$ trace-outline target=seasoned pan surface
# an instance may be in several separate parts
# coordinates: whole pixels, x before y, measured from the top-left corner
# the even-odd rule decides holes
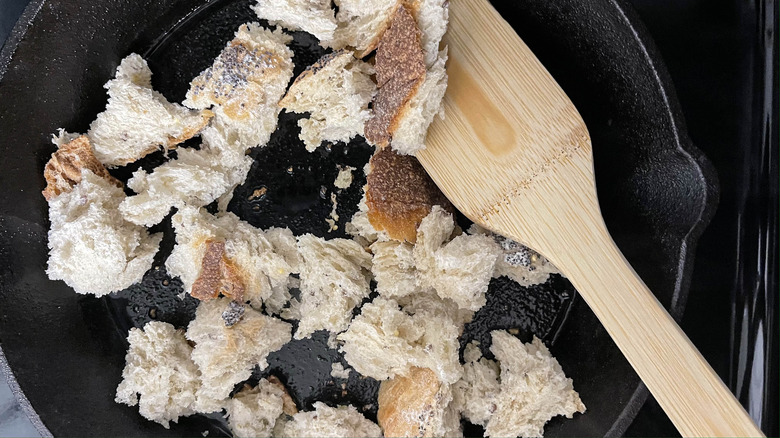
[[[14,34],[18,44],[8,44],[0,59],[0,149],[4,159],[0,167],[0,343],[21,388],[48,431],[56,435],[196,435],[208,429],[213,436],[227,433],[219,416],[184,418],[169,431],[140,417],[135,409],[113,403],[114,391],[121,378],[128,329],[156,318],[184,328],[197,305],[191,297],[180,302],[181,283],[167,276],[162,264],[174,241],[168,220],[157,227],[167,233],[161,253],[142,283],[104,299],[75,295],[66,285],[46,279],[46,203],[39,194],[44,185],[42,169],[53,149],[48,136],[58,127],[82,133],[105,104],[104,82],[111,77],[121,58],[134,51],[148,57],[155,87],[172,100],[181,101],[190,79],[210,64],[240,23],[256,20],[246,1],[187,2],[174,0],[130,2],[109,0],[88,2],[32,2]],[[518,2],[493,2],[556,77],[583,115],[593,138],[599,194],[608,226],[629,261],[674,315],[679,316],[684,306],[692,248],[715,203],[714,174],[685,136],[671,86],[640,26],[622,3],[606,0],[588,2],[531,0]],[[588,407],[588,413],[573,420],[554,419],[546,428],[547,436],[622,434],[647,393],[599,323],[564,278],[555,275],[547,284],[525,289],[503,278],[492,281],[487,305],[467,328],[464,340],[479,338],[485,346],[490,329],[519,327],[522,338],[535,334],[546,340]],[[338,193],[339,229],[330,233],[324,219],[330,215],[332,184],[340,165],[362,168],[372,150],[360,140],[307,153],[297,138],[297,116],[284,113],[268,147],[252,151],[255,162],[245,185],[238,187],[228,209],[258,227],[288,226],[297,234],[308,232],[321,236],[343,237],[344,224],[354,212],[364,178],[358,169],[353,186]],[[303,408],[317,399],[354,405],[372,418],[377,381],[353,377],[346,381],[330,378],[331,362],[341,360],[320,332],[310,340],[296,341],[270,357],[267,373],[281,375]],[[293,47],[298,73],[324,53],[307,33],[295,33]],[[136,167],[152,168],[165,158],[159,153],[114,174],[125,180]],[[266,196],[255,199],[249,195],[264,186]]]

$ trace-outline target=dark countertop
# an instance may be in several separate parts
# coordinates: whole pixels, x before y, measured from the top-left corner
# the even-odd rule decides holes
[[[630,0],[654,37],[674,82],[692,140],[711,160],[720,175],[721,195],[718,211],[699,242],[690,295],[681,326],[716,371],[760,423],[767,436],[778,436],[778,311],[777,304],[778,278],[777,265],[778,222],[777,55],[776,49],[777,3],[772,0]],[[0,436],[37,436],[35,430],[21,411],[4,379],[0,377]],[[627,432],[627,436],[672,436],[677,434],[657,403],[650,399]],[[0,41],[4,41],[28,0],[0,0]]]

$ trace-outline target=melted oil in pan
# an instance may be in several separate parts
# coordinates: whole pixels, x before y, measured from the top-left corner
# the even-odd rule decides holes
[[[288,227],[297,235],[308,233],[327,238],[347,237],[343,227],[357,210],[365,179],[362,169],[374,150],[360,137],[347,144],[324,145],[312,153],[307,152],[299,139],[297,121],[304,116],[282,112],[279,124],[268,145],[251,151],[254,163],[244,184],[236,188],[228,209],[250,224],[264,229],[270,227]],[[210,65],[241,23],[258,21],[250,7],[251,1],[217,1],[199,10],[178,24],[145,54],[153,73],[153,86],[172,101],[182,102],[190,80]],[[347,380],[330,376],[332,363],[339,362],[348,367],[339,351],[327,347],[327,332],[317,332],[309,339],[295,340],[268,357],[269,367],[254,374],[253,380],[272,374],[284,381],[300,409],[309,409],[317,399],[330,404],[352,404],[372,420],[376,420],[378,382],[352,372]],[[546,284],[525,288],[504,277],[491,281],[486,305],[467,326],[461,340],[461,346],[472,340],[479,340],[486,356],[492,357],[486,347],[490,345],[490,330],[509,329],[527,342],[533,334],[550,343],[554,341],[575,295],[575,290],[566,279],[554,274]],[[120,336],[124,339],[130,327],[142,327],[147,321],[160,320],[184,329],[194,316],[197,301],[191,297],[179,298],[183,291],[181,281],[166,274],[164,263],[176,240],[169,217],[151,231],[164,233],[162,248],[155,261],[155,268],[148,272],[141,283],[102,299],[113,318]],[[291,47],[294,52],[295,76],[326,53],[312,36],[302,32],[294,32]],[[149,170],[164,161],[163,153],[156,153],[114,174],[125,181],[139,166]],[[347,166],[354,168],[352,186],[343,190],[335,189],[333,183],[339,171]],[[337,201],[337,229],[333,230],[326,221],[332,210],[332,193]],[[223,433],[226,429],[220,416],[211,415],[212,433]],[[183,147],[197,147],[198,139],[186,143]],[[466,219],[459,216],[461,226],[467,227]]]

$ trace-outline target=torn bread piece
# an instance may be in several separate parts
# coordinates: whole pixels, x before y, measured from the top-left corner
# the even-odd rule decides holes
[[[352,46],[357,52],[359,57],[363,58],[375,49],[386,30],[389,26],[397,7],[402,4],[406,6],[414,17],[421,32],[421,44],[425,54],[425,63],[428,68],[435,62],[441,40],[446,31],[449,19],[448,0],[335,0],[339,12],[336,16],[338,25],[332,40],[325,40],[320,43],[324,46],[339,49]]]
[[[337,50],[349,47],[356,50],[360,58],[365,57],[376,48],[381,37],[388,27],[397,7],[401,4],[401,0],[334,0],[338,10],[336,17],[338,27],[335,31],[332,39],[321,40],[320,44],[324,47],[329,47]]]
[[[125,360],[126,364],[122,374],[123,379],[117,388],[115,402],[139,407],[139,412],[143,417],[169,428],[169,421],[177,422],[178,418],[196,413],[196,393],[201,384],[200,373],[197,367],[190,357],[193,349],[187,342],[182,331],[176,329],[170,324],[157,321],[150,321],[142,328],[131,328],[127,338],[129,346]]]
[[[176,232],[176,245],[165,264],[170,275],[181,278],[185,291],[203,302],[216,298],[221,294],[240,302],[250,302],[254,308],[260,309],[262,304],[273,295],[275,290],[282,290],[286,293],[293,268],[283,254],[277,253],[277,249],[287,253],[290,249],[286,246],[294,238],[288,229],[273,229],[265,232],[250,225],[231,213],[215,216],[202,209],[186,206],[173,216],[172,222]],[[266,306],[278,311],[286,302],[279,302]],[[293,257],[292,263],[298,263]]]
[[[365,62],[355,59],[350,51],[338,51],[324,56],[298,76],[279,105],[289,111],[299,113],[310,113],[310,117],[299,120],[298,124],[301,129],[300,137],[309,152],[314,151],[323,141],[334,142],[347,142],[358,135],[364,135],[363,128],[371,113],[367,108],[377,90],[370,76],[373,74],[373,68]]]
[[[396,128],[392,134],[392,148],[402,154],[414,154],[418,151],[425,148],[425,141],[428,129],[436,115],[443,116],[442,100],[447,88],[448,77],[445,66],[447,59],[447,48],[440,50],[440,45],[442,38],[446,32],[449,19],[449,6],[447,0],[408,0],[408,4],[416,20],[417,25],[421,32],[421,44],[424,55],[424,61],[427,71],[424,80],[399,116]]]
[[[381,38],[377,50],[375,65],[378,91],[373,102],[371,118],[367,121],[364,129],[366,141],[380,147],[384,147],[388,145],[401,119],[406,111],[409,102],[425,79],[426,71],[422,49],[420,43],[420,32],[412,15],[405,5],[396,8],[390,25]]]
[[[49,201],[62,193],[69,191],[81,181],[83,169],[87,169],[97,176],[105,179],[118,187],[123,187],[122,183],[110,175],[106,169],[95,156],[87,136],[79,136],[69,141],[59,144],[57,152],[53,153],[44,170],[44,175],[47,185],[42,193],[46,200]]]
[[[294,415],[297,411],[290,413],[290,408],[285,409],[285,400],[291,400],[289,395],[279,380],[272,376],[268,379],[261,379],[255,387],[246,386],[225,403],[226,415],[228,419],[228,424],[234,437],[244,437],[248,438],[255,437],[264,438],[271,437],[275,425],[279,418],[285,415]]]
[[[211,66],[192,80],[183,105],[196,109],[213,108],[215,119],[226,133],[229,144],[237,144],[243,150],[267,143],[272,132],[276,129],[278,116],[281,109],[278,104],[287,87],[293,72],[292,51],[286,46],[293,38],[279,30],[273,31],[263,28],[258,23],[248,23],[241,26]]]
[[[297,247],[297,239],[288,228],[271,228],[265,231],[265,237],[273,246],[275,253],[282,257],[284,261],[289,266],[290,274],[296,274],[300,272],[303,261]],[[277,280],[274,279],[282,276],[282,269],[279,264],[274,275],[268,275],[272,278],[271,285],[271,295],[263,299],[263,304],[267,313],[274,315],[280,315],[291,299],[290,288],[298,288],[300,279],[289,276],[285,279]],[[256,301],[254,306],[257,307]]]
[[[372,271],[376,284],[376,290],[384,297],[399,298],[418,295],[431,290],[442,299],[452,300],[461,310],[474,312],[486,304],[485,296],[497,261],[501,252],[499,245],[490,237],[482,235],[459,235],[450,240],[454,232],[455,226],[452,215],[436,205],[422,221],[417,231],[417,245],[396,241],[376,241],[369,248],[373,254]]]
[[[303,260],[300,275],[300,322],[294,338],[299,339],[308,337],[315,331],[325,329],[335,334],[343,331],[348,327],[354,308],[370,294],[369,282],[370,278],[371,256],[354,240],[340,239],[325,240],[309,234],[298,237],[298,248]]]
[[[251,157],[245,156],[243,152],[236,153],[232,152],[217,153],[205,145],[199,150],[181,148],[178,152],[178,157],[159,166],[149,173],[142,169],[137,170],[126,184],[137,193],[123,201],[120,207],[123,216],[129,221],[139,225],[152,226],[162,221],[169,213],[172,208],[182,208],[186,205],[197,207],[206,206],[245,180],[252,163]]]
[[[319,40],[332,40],[337,27],[335,13],[332,7],[332,0],[259,0],[252,8],[259,18],[267,20],[269,24],[281,26],[286,29],[293,31],[301,30],[313,35]]]
[[[407,375],[394,377],[381,383],[378,395],[378,409],[377,418],[385,436],[390,437],[463,437],[459,412],[450,406],[453,399],[450,386],[441,383],[434,372],[426,368],[412,367]]]
[[[443,118],[442,101],[447,88],[448,78],[445,66],[447,59],[447,52],[445,48],[427,72],[424,80],[406,106],[403,112],[398,119],[396,127],[392,135],[391,147],[400,153],[413,155],[418,151],[424,149],[428,129],[434,118],[438,115]]]
[[[405,242],[391,241],[377,241],[369,247],[373,255],[371,271],[376,282],[376,290],[383,296],[387,298],[398,298],[421,292],[412,245]]]
[[[463,381],[455,386],[454,391],[461,391],[466,404],[464,413],[469,421],[485,426],[485,435],[492,437],[542,437],[544,425],[553,417],[561,415],[571,418],[575,412],[584,413],[586,408],[573,388],[572,380],[566,377],[560,365],[541,341],[534,337],[533,342],[526,345],[506,331],[492,331],[491,350],[500,364],[500,372],[497,377],[500,383],[494,381],[496,368],[495,363],[479,358],[479,354],[470,354],[471,371],[466,370]]]
[[[420,292],[396,298],[398,305],[406,312],[410,314],[416,314],[422,312],[451,321],[458,328],[458,332],[462,334],[464,328],[466,324],[472,321],[475,311],[465,308],[460,307],[457,303],[450,299],[442,298],[433,289],[427,289]]]
[[[417,228],[433,207],[437,205],[449,212],[454,212],[453,206],[428,175],[426,171],[415,157],[399,154],[387,147],[376,151],[370,160],[365,191],[366,196],[367,216],[374,229],[387,232],[388,236],[393,239],[415,243],[417,236]]]
[[[452,215],[435,205],[429,215],[423,219],[418,229],[417,242],[413,250],[420,287],[424,289],[433,288],[441,298],[450,299],[464,309],[476,311],[486,304],[485,295],[501,250],[497,243],[490,237],[482,235],[470,235],[462,234],[449,241],[455,225]]]
[[[231,326],[227,326],[222,316],[231,301],[227,298],[221,298],[209,301],[202,301],[197,308],[195,319],[189,323],[185,338],[196,343],[191,358],[200,370],[203,384],[197,391],[197,411],[202,412],[211,412],[221,409],[221,405],[230,394],[236,384],[250,377],[255,366],[259,366],[261,370],[268,366],[266,359],[269,353],[278,350],[291,339],[291,325],[278,319],[264,315],[250,308],[246,310],[240,320]]]
[[[162,234],[149,235],[147,230],[124,220],[118,208],[125,197],[124,191],[113,181],[97,175],[86,168],[81,170],[79,182],[68,191],[61,193],[49,201],[49,219],[51,223],[48,235],[49,256],[47,274],[51,280],[62,280],[80,294],[93,294],[98,297],[124,289],[141,280],[146,272],[150,269],[162,238]]]
[[[153,90],[151,86],[151,72],[145,60],[134,53],[123,59],[117,70],[115,78],[104,85],[110,95],[105,111],[99,114],[87,133],[91,141],[97,158],[104,164],[111,167],[125,165],[135,161],[160,148],[169,149],[196,135],[206,126],[213,115],[211,111],[193,111],[175,103],[169,103],[162,94]]]
[[[337,339],[343,342],[341,349],[347,362],[360,374],[380,380],[384,380],[400,375],[408,375],[412,366],[432,369],[442,382],[449,384],[456,382],[461,376],[462,372],[458,356],[459,345],[458,338],[461,332],[462,325],[440,309],[419,309],[412,315],[401,309],[396,301],[379,296],[370,303],[363,306],[360,314],[353,319],[347,331],[338,335]]]
[[[294,415],[291,421],[286,423],[278,436],[295,437],[349,438],[354,437],[382,437],[382,432],[379,426],[366,418],[354,407],[350,405],[345,406],[331,407],[321,402],[314,402],[314,411],[300,412]]]

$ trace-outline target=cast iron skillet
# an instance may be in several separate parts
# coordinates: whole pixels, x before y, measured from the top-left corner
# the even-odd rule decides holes
[[[135,50],[150,60],[154,86],[172,100],[181,101],[191,78],[209,65],[241,22],[256,21],[245,0],[188,1],[184,0],[103,0],[64,2],[32,0],[0,57],[0,157],[0,340],[19,393],[43,435],[195,435],[208,430],[212,436],[227,433],[219,416],[184,418],[169,431],[140,417],[135,409],[112,402],[124,362],[126,330],[156,318],[184,328],[197,304],[190,298],[179,301],[180,282],[167,276],[162,264],[173,243],[169,220],[157,227],[167,234],[159,257],[141,284],[103,299],[75,295],[64,283],[49,281],[45,275],[47,207],[41,194],[43,166],[53,150],[48,137],[59,127],[82,133],[106,103],[104,85],[122,58]],[[593,140],[599,197],[610,232],[634,268],[677,318],[684,308],[694,245],[717,203],[716,175],[687,137],[670,81],[641,25],[631,11],[618,0],[527,0],[520,2],[506,0],[493,2],[539,57],[576,104],[586,122]],[[525,340],[534,334],[545,339],[574,383],[589,411],[573,420],[554,419],[547,427],[546,436],[600,436],[621,434],[632,420],[648,393],[589,309],[565,279],[554,275],[548,283],[526,290],[502,278],[492,282],[487,305],[467,328],[463,340],[478,339],[487,347],[489,330],[514,327]],[[246,183],[237,189],[229,209],[256,226],[289,226],[294,232],[343,237],[343,226],[354,211],[364,178],[358,170],[353,187],[337,193],[340,230],[329,234],[323,219],[329,215],[332,186],[339,164],[360,168],[372,152],[360,139],[307,154],[297,139],[296,116],[283,113],[269,147],[252,152],[255,162]],[[329,376],[331,362],[341,360],[337,352],[326,348],[324,334],[318,333],[311,340],[297,341],[269,358],[270,367],[253,378],[274,373],[287,383],[300,407],[306,408],[316,399],[353,404],[374,419],[377,383],[371,379],[334,379]],[[310,35],[295,33],[296,73],[324,53]],[[156,153],[129,168],[113,172],[123,179],[139,166],[151,169],[165,158]],[[251,192],[263,186],[269,189],[265,197],[249,200]],[[468,427],[467,435],[480,433],[478,428]]]

